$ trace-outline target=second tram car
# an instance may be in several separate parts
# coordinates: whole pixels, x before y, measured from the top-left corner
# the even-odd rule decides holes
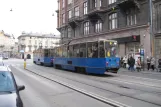
[[[36,64],[48,66],[53,66],[54,51],[54,49],[38,49],[36,50],[35,50],[33,54],[34,54],[34,58],[32,59],[35,61],[32,61]]]

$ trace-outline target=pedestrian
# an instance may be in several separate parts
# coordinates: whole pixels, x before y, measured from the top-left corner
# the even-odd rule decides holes
[[[141,71],[141,66],[140,57],[138,57],[136,65],[136,68],[138,72]]]
[[[123,68],[126,68],[127,61],[127,57],[125,56],[123,60],[124,62]]]
[[[129,56],[127,61],[128,65],[128,70],[130,70],[130,58]]]
[[[154,70],[155,60],[153,56],[151,59],[151,67],[154,72]]]
[[[131,71],[135,71],[134,67],[135,63],[135,59],[131,56],[130,59],[130,69]]]
[[[147,55],[147,68],[149,71],[150,67],[150,63],[151,61],[149,57]]]

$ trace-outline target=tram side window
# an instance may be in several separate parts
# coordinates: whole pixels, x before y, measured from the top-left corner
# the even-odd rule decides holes
[[[69,55],[68,53],[69,57],[73,57],[73,46],[69,46]]]
[[[80,44],[80,51],[79,54],[80,52],[80,57],[86,57],[86,43],[82,44]]]
[[[53,57],[54,55],[54,49],[50,49],[50,57]]]
[[[67,48],[68,47],[64,46],[62,48],[63,52],[62,50],[63,54],[62,52],[62,57],[67,57]]]
[[[45,49],[44,52],[44,56],[47,57],[48,57],[49,54],[48,49]]]
[[[88,53],[88,57],[91,58],[98,58],[98,42],[94,42],[92,43],[88,43],[87,45]]]
[[[55,48],[55,54],[56,52],[55,57],[58,57],[58,48]]]
[[[87,43],[87,48],[88,56],[90,59],[93,55],[92,50],[92,43]]]
[[[62,47],[59,47],[58,50],[58,57],[62,57]]]
[[[73,57],[79,57],[80,56],[79,51],[79,45],[77,44],[78,45],[74,45],[73,48]]]
[[[93,53],[92,58],[98,58],[98,42],[94,42],[93,44],[92,42],[92,51]]]
[[[100,41],[99,48],[99,55],[101,58],[105,57],[104,42],[105,41]]]

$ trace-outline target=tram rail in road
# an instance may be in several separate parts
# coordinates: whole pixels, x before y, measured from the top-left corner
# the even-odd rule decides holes
[[[30,70],[26,69],[28,71],[34,74],[44,78],[52,81],[64,86],[71,89],[83,94],[95,99],[102,102],[112,106],[115,107],[132,107],[127,105],[126,105],[116,101],[109,99],[99,95],[89,92],[87,92],[87,91],[76,87],[70,84],[60,81],[56,79],[52,79],[48,77],[44,76],[39,73],[34,72]]]

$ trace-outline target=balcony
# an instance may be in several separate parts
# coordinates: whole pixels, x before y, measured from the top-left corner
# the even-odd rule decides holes
[[[79,26],[80,22],[83,21],[83,20],[84,19],[79,16],[75,16],[69,19],[68,18],[68,23],[72,28],[76,28],[74,27]]]
[[[88,15],[87,13],[89,19],[94,21],[100,19],[104,20],[103,19],[105,14],[103,13],[107,12],[107,7],[94,7],[88,11]]]
[[[136,8],[140,9],[140,5],[138,1],[139,0],[118,0],[117,4],[118,3],[117,5],[122,9],[125,11],[132,7],[138,7]]]

